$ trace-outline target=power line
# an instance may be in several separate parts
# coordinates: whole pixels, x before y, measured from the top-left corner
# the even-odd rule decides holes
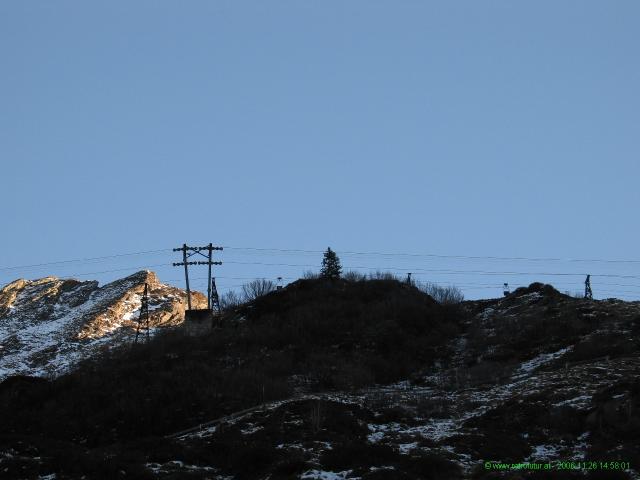
[[[586,273],[552,272],[540,272],[506,271],[450,269],[433,269],[416,267],[406,268],[394,266],[384,267],[378,267],[362,265],[345,266],[345,269],[379,271],[412,272],[417,275],[437,275],[531,276],[583,277]],[[640,263],[636,260],[573,259],[517,257],[473,256],[374,252],[365,252],[345,251],[340,255],[382,256],[399,257],[403,256],[412,257],[452,258],[463,259],[553,261],[568,261],[622,263]],[[0,267],[0,271],[10,271],[38,267],[76,263],[87,263],[95,261],[141,255],[157,254],[171,251],[171,249],[150,250],[76,259],[17,266]],[[252,251],[264,254],[268,252],[289,253],[322,254],[319,250],[258,248],[256,247],[224,247],[230,250],[243,251]],[[170,266],[169,262],[156,264],[79,273],[65,276],[78,277]],[[228,261],[227,263],[242,265],[256,265],[267,266],[317,268],[316,264]],[[639,275],[628,275],[604,273],[594,273],[591,277],[630,279],[640,279]],[[598,283],[598,287],[604,285],[636,288],[640,285],[624,283]],[[475,284],[465,283],[463,288],[469,289],[473,286],[494,288],[493,284]],[[217,277],[241,280],[251,280],[259,277]],[[578,285],[578,282],[564,282],[565,285]],[[294,279],[294,277],[283,277],[287,279]],[[605,291],[598,288],[599,293]]]
[[[164,264],[147,265],[132,267],[123,268],[106,270],[94,272],[89,272],[70,274],[65,276],[69,277],[88,276],[93,275],[109,273],[125,271],[138,271],[156,267],[165,266],[172,266],[168,263],[162,263]]]
[[[482,275],[493,276],[497,275],[528,276],[584,276],[584,273],[548,272],[526,272],[504,271],[469,270],[435,269],[391,267],[357,266],[347,266],[346,269],[393,271],[400,271],[404,272],[409,271],[419,274],[424,273],[437,273],[451,275]],[[157,264],[106,270],[71,274],[68,276],[85,276],[126,271],[139,270],[157,267],[168,266],[172,265],[168,263]],[[262,262],[251,262],[227,261],[228,264],[249,265],[299,267],[314,268],[318,265]],[[593,277],[614,278],[640,279],[640,276],[634,275],[627,275],[598,273],[590,275]],[[624,285],[627,286],[636,286],[634,285]]]
[[[503,271],[467,270],[437,269],[390,267],[379,268],[381,267],[359,266],[345,266],[344,269],[360,269],[373,270],[402,271],[456,274],[496,275],[523,275],[554,276],[584,276],[586,273],[543,272],[525,272]],[[276,266],[301,267],[317,267],[317,265],[259,262],[251,262],[227,261],[226,263],[232,264],[249,265]],[[633,275],[603,274],[591,274],[592,277],[621,278],[640,279],[640,276]]]
[[[383,252],[336,251],[341,255],[374,256],[439,258],[452,259],[481,260],[520,261],[551,262],[570,262],[628,264],[640,264],[640,260],[626,259],[607,259],[595,258],[591,259],[544,257],[518,257],[455,255],[450,255],[427,253]],[[0,270],[11,270],[72,263],[78,263],[132,256],[168,252],[172,250],[171,248],[159,249],[83,258],[63,260],[33,264],[0,267]],[[247,247],[225,246],[229,250],[246,251],[292,253],[317,254],[323,254],[323,250]]]
[[[37,267],[80,262],[88,262],[98,260],[117,258],[121,257],[132,256],[156,253],[171,251],[171,249],[160,249],[158,250],[153,250],[136,252],[117,254],[104,256],[84,258],[80,259],[63,260],[36,264],[4,267],[0,267],[0,270],[12,270]]]
[[[428,281],[430,284],[442,286],[453,286],[465,290],[500,290],[502,286],[497,283],[460,283]],[[611,293],[625,297],[637,296],[640,295],[640,291],[623,291],[603,289],[598,288],[596,293]],[[108,271],[77,274],[73,276],[92,275],[98,273],[108,273],[127,270],[137,270],[145,267],[133,267],[135,268],[107,270]],[[216,278],[235,280],[245,280],[266,279],[269,277],[219,277]],[[235,284],[231,285],[224,285],[224,288],[228,290],[242,287],[246,284]],[[578,282],[572,282],[570,283],[560,283],[555,285],[582,285]],[[294,277],[281,277],[288,280],[297,280],[300,278]],[[179,281],[179,279],[165,279],[164,282]],[[206,280],[206,277],[195,277],[194,280]],[[524,287],[527,285],[514,285],[514,288]],[[201,286],[207,286],[203,281]],[[618,285],[616,284],[602,284],[605,285]],[[164,266],[168,264],[160,264]],[[150,265],[149,268],[155,265]]]
[[[495,284],[487,284],[483,287],[482,284],[453,284],[442,282],[428,282],[434,285],[441,286],[453,286],[465,290],[490,290],[501,291],[503,285]],[[628,291],[624,290],[622,291],[616,290],[600,289],[598,288],[596,293],[608,293],[619,294],[625,296],[640,295],[640,291]],[[242,287],[246,284],[234,284],[230,285],[224,285],[224,289],[233,289]],[[512,285],[514,289],[525,287],[527,285]],[[205,286],[205,283],[199,283],[204,286]],[[582,291],[578,293],[582,295]]]
[[[342,251],[336,250],[336,253],[343,255],[360,255],[383,256],[429,257],[434,258],[463,259],[503,260],[510,261],[550,261],[573,262],[581,262],[626,263],[640,264],[640,260],[620,259],[582,259],[562,258],[518,257],[484,256],[452,255],[447,255],[424,253],[379,252],[370,252]],[[295,253],[300,253],[321,254],[325,252],[319,250],[289,249],[247,247],[238,247],[226,246],[223,248],[231,250],[288,252]]]

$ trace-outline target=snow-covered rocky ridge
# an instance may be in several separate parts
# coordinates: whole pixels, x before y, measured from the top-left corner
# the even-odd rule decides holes
[[[17,280],[0,289],[0,381],[11,375],[56,376],[65,372],[79,361],[97,354],[104,349],[132,340],[137,323],[145,282],[149,285],[149,304],[151,333],[158,328],[174,326],[182,322],[185,305],[185,293],[180,289],[161,283],[155,273],[148,271],[140,271],[125,278],[117,280],[100,287],[97,281],[82,281],[49,277],[36,280]],[[192,297],[197,308],[206,304],[206,298],[196,292]]]

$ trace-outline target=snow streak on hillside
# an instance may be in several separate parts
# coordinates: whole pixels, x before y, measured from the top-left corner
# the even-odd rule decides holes
[[[155,327],[176,325],[182,321],[184,308],[182,290],[160,283],[154,272],[142,271],[100,287],[96,281],[81,281],[48,277],[33,281],[19,280],[12,282],[0,290],[0,380],[12,375],[56,376],[65,372],[79,361],[97,354],[103,349],[131,341],[139,314],[141,295],[146,282],[151,288],[150,299],[151,325]],[[199,305],[204,299],[197,293],[194,298]]]

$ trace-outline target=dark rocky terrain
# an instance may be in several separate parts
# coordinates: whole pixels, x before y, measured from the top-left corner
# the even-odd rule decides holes
[[[13,376],[0,384],[0,478],[82,478],[341,479],[640,478],[640,302],[581,300],[561,294],[548,285],[533,284],[502,298],[442,306],[415,287],[390,280],[347,281],[301,280],[224,315],[214,332],[194,339],[169,330],[135,349],[117,348],[79,363],[74,371],[51,380]],[[631,468],[616,468],[614,463],[586,464],[572,470],[505,469],[499,465],[550,462],[628,462]]]

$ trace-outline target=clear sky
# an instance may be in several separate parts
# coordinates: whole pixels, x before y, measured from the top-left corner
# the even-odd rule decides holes
[[[636,1],[301,1],[7,1],[0,2],[0,203],[2,210],[0,285],[19,277],[38,278],[49,274],[107,281],[148,265],[179,286],[182,272],[165,264],[178,259],[171,251],[17,269],[7,267],[178,247],[181,243],[320,251],[331,245],[346,267],[393,269],[401,275],[413,270],[416,279],[463,285],[467,298],[501,295],[499,286],[506,281],[515,286],[537,280],[555,283],[560,290],[581,291],[584,273],[624,275],[628,277],[593,277],[596,297],[640,298],[640,263],[575,262],[362,255],[341,252],[386,252],[449,255],[576,259],[639,259],[640,233],[637,209],[640,198],[640,3]],[[218,257],[226,263],[217,270],[222,291],[253,277],[292,279],[321,262],[321,253],[227,249]],[[487,274],[468,272],[577,273],[573,276]]]

